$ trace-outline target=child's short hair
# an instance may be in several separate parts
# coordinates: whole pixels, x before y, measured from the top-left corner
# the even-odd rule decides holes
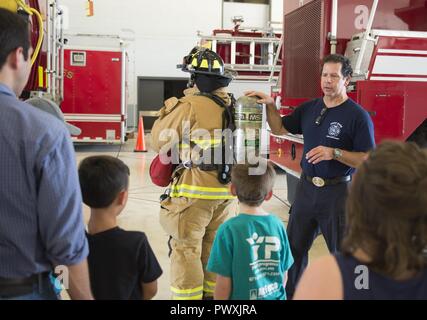
[[[105,208],[110,206],[120,192],[128,188],[130,172],[128,166],[118,159],[110,156],[103,155],[101,156],[93,156],[85,158],[79,165],[79,176],[81,189],[84,203],[92,208]]]
[[[256,207],[261,205],[267,195],[272,189],[274,185],[276,173],[271,163],[264,159],[262,159],[257,165],[243,164],[236,164],[233,168],[231,174],[232,178],[232,182],[235,186],[238,199],[240,202],[252,207]],[[254,170],[256,174],[252,174]]]

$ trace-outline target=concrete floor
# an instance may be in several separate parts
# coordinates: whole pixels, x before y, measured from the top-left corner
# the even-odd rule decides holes
[[[150,135],[146,134],[146,140],[148,148],[148,153],[134,153],[135,140],[129,140],[121,147],[113,145],[76,145],[76,154],[78,163],[87,156],[102,154],[116,156],[120,149],[119,158],[129,166],[131,174],[130,178],[129,199],[126,207],[118,219],[119,226],[126,230],[136,230],[145,232],[161,266],[164,273],[158,281],[159,289],[155,299],[166,300],[170,299],[169,286],[169,263],[167,242],[168,238],[158,222],[159,204],[159,197],[165,188],[158,187],[152,184],[148,172],[151,161],[156,155],[150,148]],[[289,208],[282,202],[286,200],[286,181],[284,172],[278,171],[277,177],[274,189],[274,197],[264,205],[265,209],[279,216],[286,226],[288,219],[288,212]],[[327,254],[328,250],[322,236],[318,237],[315,242],[310,252],[311,259]],[[89,208],[84,206],[84,218],[87,223],[89,216]],[[65,292],[63,297],[67,298]]]

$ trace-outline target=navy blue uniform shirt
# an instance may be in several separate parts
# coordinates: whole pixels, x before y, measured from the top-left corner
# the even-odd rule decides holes
[[[301,164],[302,169],[305,174],[312,177],[316,176],[324,178],[331,178],[349,175],[354,173],[355,169],[348,166],[336,160],[322,161],[317,164],[310,164],[305,157],[307,153],[315,147],[322,146],[341,149],[352,152],[367,152],[375,147],[373,123],[368,113],[359,105],[350,98],[338,106],[328,109],[325,114],[320,125],[314,124],[325,105],[322,98],[318,98],[304,103],[300,106],[290,115],[282,118],[282,123],[286,130],[293,134],[303,134],[304,138],[304,152]]]

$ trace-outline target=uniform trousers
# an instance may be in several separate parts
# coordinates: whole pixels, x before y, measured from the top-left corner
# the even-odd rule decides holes
[[[289,300],[292,298],[297,284],[302,274],[308,263],[308,253],[315,239],[318,235],[320,231],[323,235],[329,251],[333,253],[339,252],[341,242],[344,234],[345,222],[345,203],[349,183],[341,183],[333,185],[327,185],[323,187],[317,187],[310,182],[304,179],[300,179],[297,189],[294,202],[291,206],[289,220],[287,227],[287,233],[294,259],[294,263],[288,273],[288,279],[286,287],[286,292]]]
[[[234,216],[237,212],[237,201],[220,199],[216,200],[209,200],[180,197],[178,198],[168,198],[161,203],[160,222],[163,228],[171,237],[170,245],[172,250],[171,255],[170,281],[171,285],[172,299],[177,300],[196,300],[204,298],[212,298],[214,294],[216,275],[206,271],[206,266],[209,258],[210,252],[218,227],[230,217]]]

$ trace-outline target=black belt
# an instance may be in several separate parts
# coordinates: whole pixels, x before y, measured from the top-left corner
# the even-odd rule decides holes
[[[0,297],[11,297],[23,295],[33,292],[33,286],[36,284],[41,284],[41,282],[49,277],[50,272],[45,272],[37,274],[28,277],[22,278],[4,278],[0,277]]]
[[[302,174],[303,179],[304,179],[311,183],[317,187],[323,187],[327,185],[335,185],[341,183],[345,183],[351,181],[351,175],[333,178],[327,179],[319,177],[311,177],[304,174]]]

